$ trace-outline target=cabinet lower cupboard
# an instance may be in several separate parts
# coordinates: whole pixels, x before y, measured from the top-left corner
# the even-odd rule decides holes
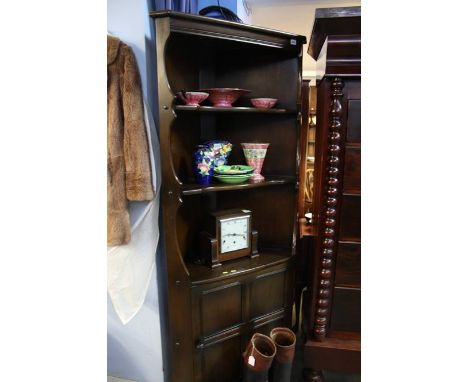
[[[195,380],[206,381],[218,381],[225,380],[238,382],[242,367],[240,355],[253,332],[268,334],[275,326],[290,325],[291,307],[291,269],[285,264],[281,264],[262,271],[252,272],[252,274],[233,278],[227,282],[223,281],[197,286],[192,289],[192,319],[193,341],[196,348],[194,356],[194,367]]]
[[[174,12],[156,12],[152,14],[156,31],[157,112],[156,124],[159,128],[162,178],[161,199],[161,265],[158,270],[163,340],[163,361],[166,382],[202,382],[239,381],[241,376],[241,354],[253,332],[268,333],[274,326],[291,326],[297,202],[298,147],[302,48],[306,38],[297,35],[236,23]],[[233,145],[228,164],[246,164],[241,142],[270,143],[262,169],[263,181],[232,184],[214,182],[206,186],[195,183],[193,167],[193,152],[198,144],[215,139],[230,141]],[[200,243],[200,232],[211,212],[244,209],[251,212],[251,226],[257,233],[258,257],[244,257],[222,262],[221,266],[211,267],[204,263]],[[222,87],[239,88],[251,91],[229,107],[215,107],[206,100],[199,106],[184,106],[176,97],[177,92]],[[248,98],[274,97],[279,100],[273,109],[255,109]]]

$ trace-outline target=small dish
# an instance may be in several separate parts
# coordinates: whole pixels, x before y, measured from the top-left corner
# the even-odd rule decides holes
[[[250,179],[250,177],[253,175],[251,174],[231,175],[221,175],[215,174],[213,177],[221,182],[229,184],[236,184],[243,183]]]
[[[253,98],[250,100],[251,102],[255,108],[266,109],[272,108],[276,103],[279,100],[272,98]]]
[[[216,167],[215,166],[214,172],[220,175],[235,175],[252,173],[254,169],[253,167],[244,165],[224,165]]]

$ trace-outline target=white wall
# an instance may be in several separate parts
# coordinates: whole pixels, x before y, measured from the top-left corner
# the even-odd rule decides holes
[[[249,1],[252,9],[251,24],[303,35],[307,37],[307,43],[304,47],[303,66],[303,74],[306,78],[315,76],[316,62],[307,53],[308,45],[314,21],[315,8],[354,6],[361,6],[361,1],[344,0],[340,1],[312,0],[253,0]]]
[[[107,362],[108,375],[143,382],[163,382],[161,338],[156,270],[152,275],[148,292],[143,306],[136,316],[126,325],[122,325],[114,310],[112,303],[108,297],[107,310],[108,314],[107,351],[108,355]],[[107,0],[107,30],[132,47],[136,57],[142,80],[142,86],[143,92],[149,104],[153,105],[153,99],[152,85],[154,72],[148,64],[152,59],[153,50],[150,44],[152,30],[149,15],[148,0]]]

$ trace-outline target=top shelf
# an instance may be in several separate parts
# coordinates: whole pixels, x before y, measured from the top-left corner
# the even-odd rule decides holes
[[[249,113],[272,114],[297,114],[297,112],[292,110],[270,108],[272,109],[262,109],[251,107],[225,107],[203,106],[194,106],[180,105],[176,105],[174,110],[181,111],[188,111],[206,113],[243,113]]]
[[[173,33],[205,37],[222,41],[228,40],[251,45],[279,48],[296,52],[300,52],[306,41],[305,36],[289,33],[267,28],[212,18],[203,16],[171,11],[158,11],[156,12],[150,12],[150,16],[156,21],[164,19],[169,20],[164,24],[164,28],[168,28],[170,33]]]

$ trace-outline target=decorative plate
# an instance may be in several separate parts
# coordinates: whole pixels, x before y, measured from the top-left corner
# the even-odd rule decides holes
[[[221,166],[215,167],[214,171],[218,174],[225,175],[230,175],[247,174],[253,172],[254,168],[250,166],[244,165],[223,165]]]
[[[244,174],[242,175],[214,175],[214,178],[224,183],[233,184],[237,184],[245,182],[253,175],[251,174]]]

